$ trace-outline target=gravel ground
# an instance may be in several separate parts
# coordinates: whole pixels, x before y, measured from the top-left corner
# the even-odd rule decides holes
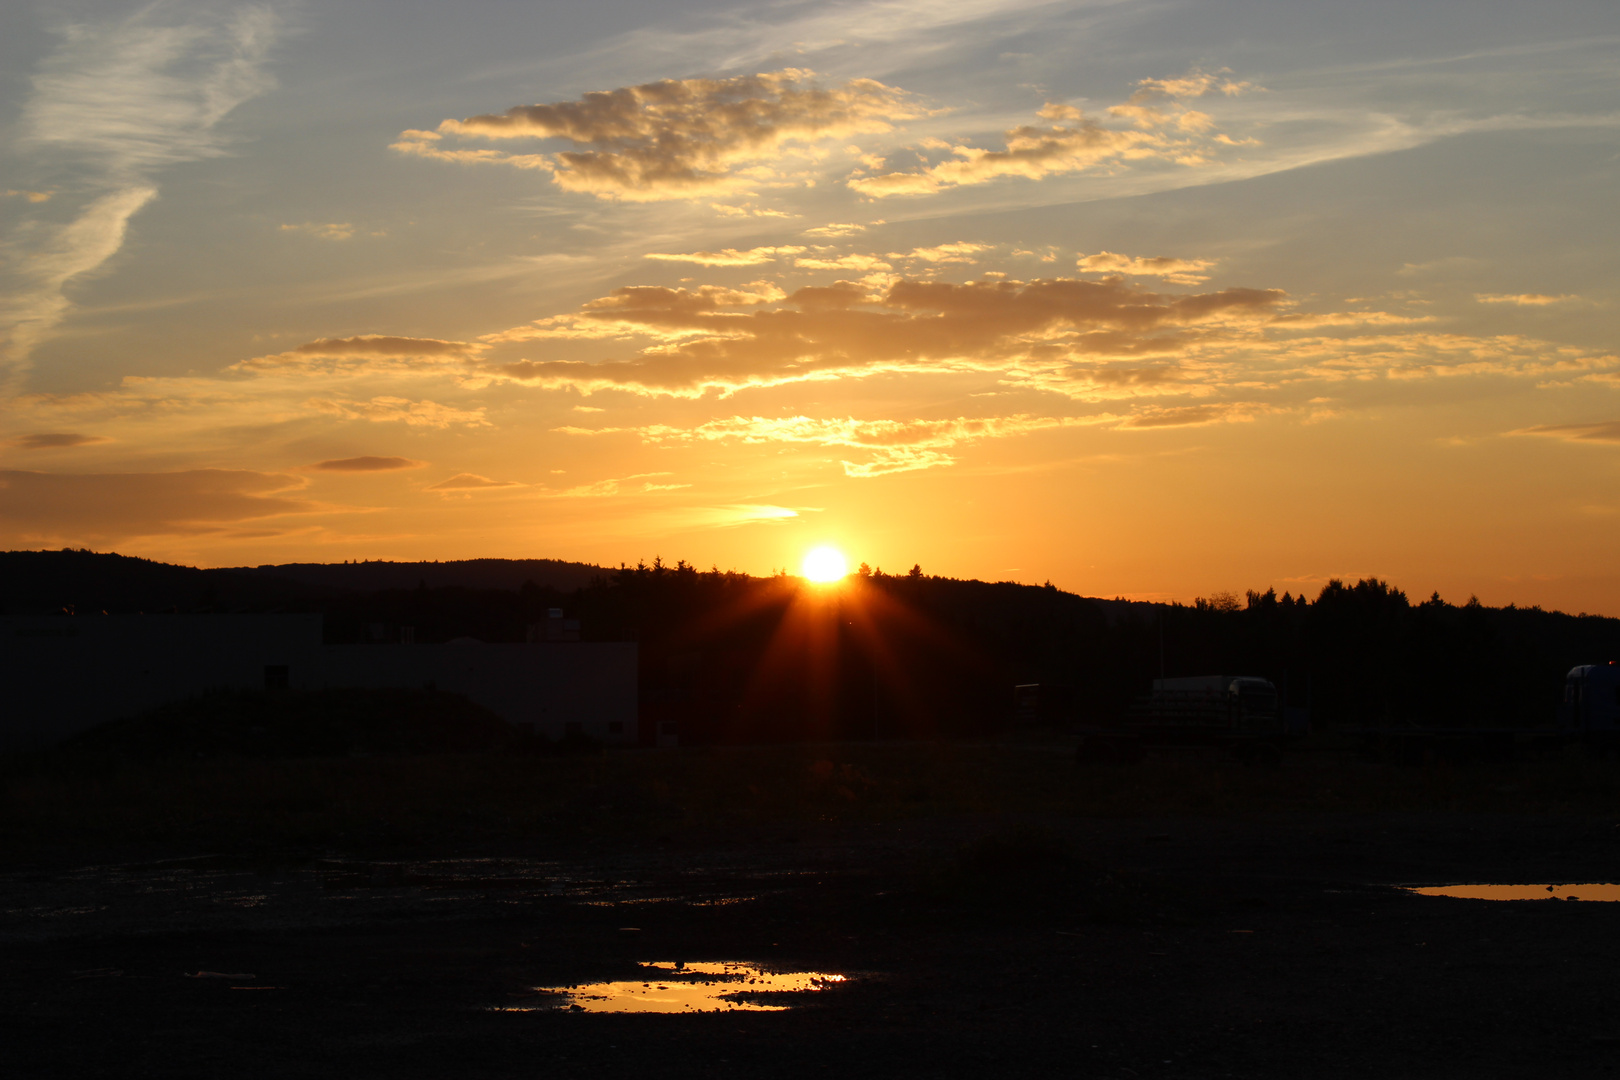
[[[177,851],[135,862],[64,856],[0,874],[0,1037],[8,1076],[316,1077],[994,1075],[1106,1077],[1575,1077],[1607,1075],[1620,1068],[1620,905],[1563,901],[1499,903],[1413,896],[1400,883],[1620,881],[1620,827],[1590,814],[1349,813],[1095,820],[1061,815],[947,816],[807,828],[794,835],[748,832],[548,850],[508,842],[438,853],[328,850],[271,856]],[[790,1008],[683,1015],[579,1013],[535,989],[643,976],[645,961],[752,961],[773,970],[836,972],[848,980],[817,991],[754,998]]]

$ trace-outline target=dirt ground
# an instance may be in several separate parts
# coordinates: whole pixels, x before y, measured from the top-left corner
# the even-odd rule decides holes
[[[662,832],[646,829],[537,832],[488,828],[416,839],[331,833],[303,843],[229,845],[227,835],[185,828],[110,841],[106,832],[59,832],[16,849],[0,874],[0,1040],[7,1076],[318,1077],[906,1076],[1245,1077],[1586,1077],[1620,1070],[1620,904],[1566,901],[1500,903],[1414,896],[1398,884],[1620,881],[1620,804],[1607,814],[1604,784],[1565,804],[1515,793],[1545,791],[1560,775],[1507,764],[1466,776],[1289,761],[1253,786],[1373,788],[1389,806],[1232,797],[1210,810],[1003,802],[977,808],[915,799],[863,812],[690,817]],[[772,969],[841,973],[847,980],[814,992],[749,998],[791,1008],[682,1015],[581,1013],[537,989],[643,976],[645,961],[751,961]],[[1155,763],[1091,773],[1052,753],[1020,760],[1055,785],[1168,791],[1204,767]],[[882,762],[844,770],[837,747],[801,755],[809,785],[845,774],[882,785]],[[1495,793],[1501,804],[1432,806],[1435,786]],[[14,790],[10,813],[45,813],[27,801]],[[826,807],[859,801],[834,789]]]

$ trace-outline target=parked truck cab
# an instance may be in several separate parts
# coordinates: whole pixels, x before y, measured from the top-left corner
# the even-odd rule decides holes
[[[1620,731],[1620,662],[1612,661],[1606,664],[1581,665],[1571,669],[1566,677],[1563,699],[1560,708],[1560,726],[1585,731]]]

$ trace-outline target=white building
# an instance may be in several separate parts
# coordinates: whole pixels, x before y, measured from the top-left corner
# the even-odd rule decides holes
[[[635,743],[637,736],[637,645],[549,640],[529,644],[323,645],[320,615],[154,615],[0,617],[0,676],[6,689],[0,697],[0,745],[15,747],[53,743],[86,728],[216,689],[428,688],[460,694],[512,724],[556,740],[573,730],[605,742]]]

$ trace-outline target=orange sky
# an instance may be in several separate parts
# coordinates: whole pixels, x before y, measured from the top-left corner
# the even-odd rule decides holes
[[[1620,358],[1615,338],[1618,58],[1602,5],[1568,2],[1481,18],[1477,5],[1090,4],[889,2],[838,5],[604,4],[560,15],[495,3],[378,21],[369,7],[89,4],[72,24],[29,10],[4,15],[5,111],[0,527],[6,547],[83,546],[201,565],[382,558],[555,557],[613,564],[656,556],[765,574],[824,542],[882,568],[1054,584],[1089,595],[1179,599],[1249,588],[1315,593],[1329,577],[1381,576],[1415,594],[1620,614],[1614,535],[1620,516]]]

